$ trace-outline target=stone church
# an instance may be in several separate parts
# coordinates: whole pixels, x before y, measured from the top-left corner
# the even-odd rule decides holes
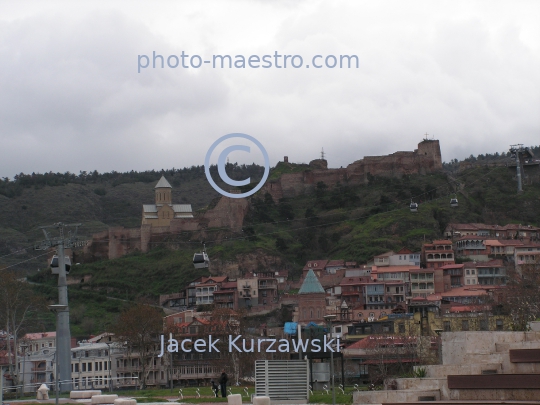
[[[142,214],[142,225],[151,225],[154,227],[170,226],[172,219],[183,219],[194,218],[192,210],[191,204],[172,204],[172,187],[163,175],[155,187],[155,204],[144,204]]]

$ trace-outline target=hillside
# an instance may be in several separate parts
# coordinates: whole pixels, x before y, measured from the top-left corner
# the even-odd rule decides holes
[[[110,226],[140,227],[142,204],[154,202],[154,187],[161,176],[165,175],[173,186],[172,195],[173,201],[192,204],[194,210],[202,209],[219,195],[209,184],[205,176],[203,166],[187,168],[158,171],[119,173],[90,173],[82,172],[78,175],[55,173],[25,175],[21,174],[11,181],[7,179],[0,180],[0,253],[2,264],[8,266],[34,257],[36,253],[31,250],[34,242],[43,239],[43,232],[37,227],[58,222],[71,223],[83,223],[79,234],[90,238],[93,233],[105,230]],[[240,179],[250,176],[256,179],[260,178],[264,168],[255,165],[249,166],[230,164],[226,167],[230,177]],[[47,265],[44,260],[33,260],[16,267],[33,273],[38,268]],[[211,172],[218,171],[213,166]]]
[[[258,194],[251,198],[251,206],[241,233],[226,232],[222,229],[207,229],[207,248],[212,261],[211,272],[236,277],[246,271],[264,268],[289,270],[292,277],[297,279],[306,260],[323,258],[365,262],[374,255],[405,246],[417,251],[425,240],[438,239],[449,222],[467,222],[540,224],[540,184],[526,185],[522,194],[516,194],[515,171],[503,166],[479,165],[463,170],[457,170],[458,162],[452,162],[445,172],[428,175],[411,175],[400,178],[371,177],[366,185],[350,186],[344,183],[331,188],[323,183],[317,184],[313,192],[276,203],[267,195]],[[64,175],[22,176],[0,186],[0,253],[3,265],[17,263],[37,255],[32,249],[11,254],[42,238],[37,226],[57,222],[83,222],[82,234],[86,236],[112,225],[139,226],[141,203],[153,201],[153,187],[163,172],[68,176]],[[191,279],[210,273],[193,269],[191,262],[192,254],[201,247],[185,232],[156,244],[148,254],[135,254],[114,260],[80,264],[71,270],[69,290],[74,336],[83,336],[106,329],[124,305],[140,298],[156,302],[159,295],[180,291]],[[173,186],[173,200],[192,203],[195,209],[200,209],[211,203],[216,194],[207,183],[201,168],[164,171]],[[35,283],[35,289],[52,301],[56,300],[55,278],[45,270],[37,272],[36,268],[46,268],[46,260],[42,257],[14,267],[30,274],[29,280]],[[230,177],[240,178],[260,175],[260,168],[230,165],[228,169]],[[420,203],[419,213],[411,213],[408,207],[411,199]],[[451,208],[448,201],[456,194],[459,199],[459,208]],[[305,170],[305,166],[287,165],[286,172]],[[284,167],[273,168],[272,177],[284,173]],[[40,328],[46,328],[51,319],[46,316]]]
[[[276,204],[267,196],[254,196],[242,234],[229,234],[226,240],[222,239],[222,230],[208,230],[207,248],[212,261],[211,272],[236,277],[244,271],[266,268],[275,269],[288,268],[296,280],[306,260],[326,258],[365,262],[375,255],[391,249],[398,249],[405,246],[417,251],[425,240],[440,238],[446,225],[451,222],[467,222],[540,224],[540,184],[527,186],[524,193],[517,195],[512,171],[504,167],[475,167],[453,177],[443,173],[424,176],[406,176],[401,179],[371,178],[368,185],[353,187],[342,186],[330,189],[321,184],[316,187],[315,192]],[[165,242],[146,254],[136,254],[113,260],[79,265],[72,270],[70,278],[76,282],[86,279],[83,283],[70,286],[70,304],[76,314],[85,312],[85,319],[74,317],[74,333],[104,330],[123,306],[134,300],[143,298],[157,303],[158,295],[180,291],[190,280],[209,273],[193,269],[191,262],[192,254],[198,247],[188,243],[175,250],[165,249]],[[35,287],[54,300],[54,278],[45,272],[30,278],[33,282],[45,283]],[[458,187],[459,208],[449,207],[449,198],[454,195]],[[420,203],[419,213],[411,213],[408,207],[411,198]],[[179,240],[186,240],[186,235],[178,235]]]

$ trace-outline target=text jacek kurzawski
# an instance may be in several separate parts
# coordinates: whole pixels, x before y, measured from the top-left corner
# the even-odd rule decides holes
[[[340,338],[327,340],[326,334],[323,339],[298,339],[293,341],[289,341],[285,339],[274,339],[270,338],[258,339],[242,339],[242,335],[232,336],[228,336],[228,352],[262,352],[271,353],[280,352],[284,353],[297,352],[307,352],[309,348],[311,352],[339,352],[340,342]],[[221,352],[216,346],[220,341],[220,339],[213,339],[210,334],[207,339],[198,339],[194,341],[191,339],[184,339],[179,341],[171,337],[167,340],[168,344],[166,346],[164,335],[161,335],[161,351],[158,357],[162,357],[166,350],[168,353],[183,352],[189,353],[193,351],[201,353],[208,352]]]

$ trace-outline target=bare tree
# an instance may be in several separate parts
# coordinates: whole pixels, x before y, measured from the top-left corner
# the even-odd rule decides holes
[[[18,362],[18,353],[17,349],[20,339],[32,325],[32,315],[41,310],[45,310],[46,304],[44,300],[36,295],[25,281],[18,279],[16,273],[8,271],[2,270],[0,274],[0,327],[4,329],[7,335],[7,343],[6,348],[9,360],[13,358],[14,362],[9,364],[9,372],[14,377],[16,385],[20,383],[20,378],[17,366]],[[13,344],[10,344],[10,339]]]
[[[507,269],[508,273],[508,282],[506,290],[506,294],[505,309],[511,316],[513,323],[513,328],[519,331],[523,331],[527,330],[529,322],[537,319],[540,315],[540,264],[538,260],[536,261],[520,265],[519,271],[514,268]]]
[[[159,336],[163,330],[163,320],[161,310],[144,303],[137,303],[137,304],[122,312],[119,317],[113,329],[114,333],[121,343],[123,341],[129,354],[137,354],[141,368],[141,386],[146,388],[147,372],[151,360],[156,354],[156,345],[159,345]]]

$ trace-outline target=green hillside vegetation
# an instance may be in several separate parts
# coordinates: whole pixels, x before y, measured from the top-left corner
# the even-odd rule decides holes
[[[206,242],[211,261],[234,262],[241,256],[258,250],[283,259],[293,278],[298,279],[306,260],[321,259],[342,259],[364,263],[374,255],[404,247],[418,251],[424,241],[441,238],[448,223],[455,222],[515,223],[540,225],[540,184],[527,185],[519,196],[516,191],[515,172],[507,167],[474,167],[462,172],[455,170],[455,163],[446,164],[447,171],[426,176],[414,175],[398,178],[370,177],[368,185],[356,186],[341,183],[334,187],[319,182],[312,193],[274,203],[270,196],[259,193],[252,197],[250,207],[242,232],[234,233],[220,229],[208,229]],[[192,203],[195,209],[202,209],[216,203],[217,193],[207,184],[202,167],[171,171],[76,176],[73,181],[63,175],[20,176],[12,181],[4,179],[0,187],[0,252],[3,265],[13,264],[37,255],[31,249],[15,254],[10,253],[43,238],[37,226],[59,222],[84,222],[80,232],[85,236],[111,226],[140,226],[141,204],[154,201],[153,187],[163,173],[173,186],[173,201]],[[73,335],[80,337],[106,330],[123,307],[141,298],[156,303],[159,295],[180,291],[190,281],[209,272],[194,269],[191,262],[193,253],[201,247],[185,232],[155,245],[148,254],[134,254],[114,260],[80,264],[72,267],[71,275],[75,278],[91,275],[91,281],[69,286]],[[36,290],[56,303],[56,278],[48,273],[44,257],[15,267],[29,274]],[[227,171],[232,178],[261,177],[262,167],[229,165]],[[304,169],[302,165],[288,167],[279,163],[271,176]],[[44,317],[44,324],[35,328],[54,328],[53,318]],[[410,213],[409,206],[411,199],[420,204],[419,213]],[[456,194],[459,199],[459,208],[451,208],[448,201]],[[176,250],[167,249],[168,244]]]
[[[44,238],[39,226],[48,225],[58,222],[71,223],[82,223],[79,234],[88,238],[94,233],[106,230],[111,226],[138,227],[141,221],[142,204],[155,202],[154,187],[161,176],[165,175],[173,187],[172,194],[173,201],[177,203],[191,203],[194,210],[202,209],[219,195],[210,185],[206,179],[203,166],[159,171],[119,173],[82,172],[78,175],[69,173],[21,174],[10,180],[5,178],[0,180],[0,256],[8,255],[1,263],[8,266],[26,260],[36,255],[31,249],[34,242]],[[256,181],[262,177],[263,168],[256,165],[247,165],[228,164],[226,170],[232,179],[242,179],[250,176]],[[25,262],[17,268],[27,272],[33,272],[46,266],[43,260]],[[212,165],[210,172],[216,174],[218,169]],[[218,185],[223,185],[221,181],[217,180]],[[12,253],[23,249],[17,254]]]

